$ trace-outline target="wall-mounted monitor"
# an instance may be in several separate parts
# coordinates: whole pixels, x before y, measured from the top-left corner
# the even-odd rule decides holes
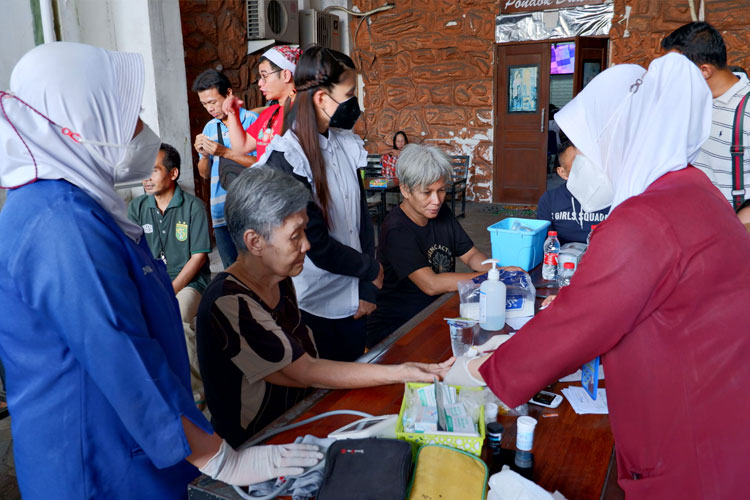
[[[551,58],[550,75],[570,74],[574,73],[575,65],[575,42],[566,42],[564,43],[551,44]]]

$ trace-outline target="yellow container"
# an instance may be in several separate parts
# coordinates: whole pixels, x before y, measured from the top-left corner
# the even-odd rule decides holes
[[[422,445],[429,444],[439,444],[455,448],[480,456],[485,436],[484,406],[480,406],[479,420],[477,424],[479,435],[478,437],[470,437],[449,432],[445,432],[439,431],[432,433],[405,432],[403,426],[403,416],[407,407],[407,397],[410,392],[413,392],[422,387],[432,385],[425,383],[407,383],[398,419],[396,425],[396,438],[412,443],[414,449]],[[462,391],[482,391],[483,387],[470,387],[454,386],[459,394]]]

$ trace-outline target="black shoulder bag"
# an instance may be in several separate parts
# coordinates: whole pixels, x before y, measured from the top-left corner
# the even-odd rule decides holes
[[[223,157],[219,157],[219,182],[223,189],[227,190],[236,177],[237,177],[244,171],[246,167],[230,159]],[[217,122],[217,133],[218,143],[226,147],[223,140],[223,135],[221,129],[221,124]]]

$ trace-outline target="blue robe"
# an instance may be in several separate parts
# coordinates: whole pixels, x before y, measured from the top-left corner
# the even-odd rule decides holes
[[[23,499],[148,498],[186,498],[186,486],[199,472],[183,459],[191,453],[181,422],[182,414],[210,434],[212,428],[194,405],[189,378],[189,366],[177,301],[164,265],[153,259],[144,239],[138,244],[127,238],[107,212],[80,189],[62,180],[43,180],[11,191],[0,214],[0,353],[6,372],[8,405],[11,413],[13,442],[18,481]]]

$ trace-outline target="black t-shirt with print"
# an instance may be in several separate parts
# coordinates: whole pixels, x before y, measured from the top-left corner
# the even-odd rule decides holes
[[[317,354],[311,330],[302,322],[291,277],[279,282],[280,302],[271,309],[251,290],[231,274],[225,272],[217,275],[205,290],[197,315],[197,350],[202,378],[214,429],[235,448],[280,416],[309,393],[308,389],[282,386],[265,381],[265,377],[284,368],[306,353],[316,358]]]
[[[424,293],[409,279],[409,275],[418,269],[429,267],[436,273],[455,272],[455,259],[465,254],[475,245],[460,225],[448,206],[444,204],[435,219],[430,219],[425,227],[416,225],[398,206],[387,216],[382,227],[379,241],[378,256],[384,268],[384,285],[378,296],[377,308],[375,314],[377,318],[403,323],[409,319],[437,298]]]

